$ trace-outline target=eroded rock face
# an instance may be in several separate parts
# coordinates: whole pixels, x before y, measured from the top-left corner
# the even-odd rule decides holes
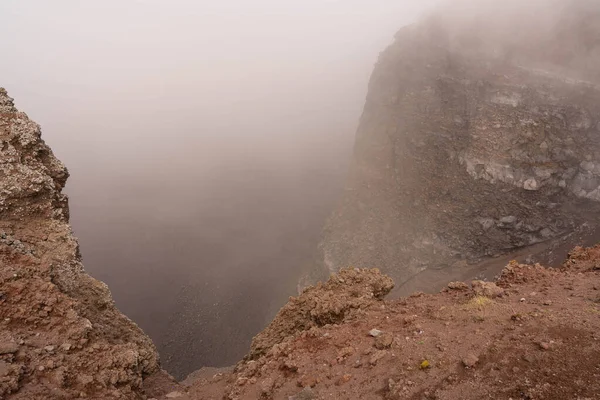
[[[337,324],[354,315],[358,312],[363,311],[376,304],[393,289],[394,285],[392,279],[380,273],[379,269],[344,268],[336,275],[331,276],[328,281],[306,289],[297,297],[291,297],[287,304],[281,309],[268,327],[253,338],[250,352],[245,359],[251,360],[263,355],[269,351],[273,351],[274,346],[293,338],[295,334],[316,327],[320,327],[330,324]]]
[[[398,285],[427,268],[456,268],[541,243],[551,245],[583,229],[594,230],[600,213],[600,78],[600,5],[592,1],[554,1],[550,2],[524,2],[456,1],[415,25],[404,28],[397,34],[395,42],[381,55],[371,79],[368,96],[356,138],[354,161],[344,199],[327,223],[321,247],[325,269],[331,271],[350,265],[365,267],[375,266],[392,275]]]
[[[69,228],[67,196],[61,193],[69,173],[41,138],[40,127],[23,113],[18,111],[4,89],[0,88],[0,397],[14,399],[69,399],[81,397],[103,399],[112,398],[141,399],[141,384],[144,377],[159,370],[158,355],[150,339],[131,321],[117,310],[106,285],[86,274],[81,263],[77,241]]]

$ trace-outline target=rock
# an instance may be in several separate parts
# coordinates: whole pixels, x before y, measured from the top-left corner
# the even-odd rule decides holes
[[[450,289],[453,290],[457,290],[464,291],[469,289],[469,287],[466,283],[456,281],[458,282],[451,282],[446,286]]]
[[[552,230],[548,228],[545,228],[540,231],[540,235],[544,238],[549,238],[553,235]]]
[[[500,219],[500,223],[501,223],[504,225],[512,225],[516,223],[517,221],[517,217],[515,216],[505,216]]]
[[[274,388],[275,384],[275,382],[273,378],[267,377],[269,378],[264,379],[260,384],[260,390],[263,395],[267,397],[271,394]]]
[[[580,165],[581,169],[587,172],[593,172],[595,167],[594,163],[590,161],[582,161]]]
[[[13,362],[12,376],[18,384],[11,391],[19,390],[23,398],[74,398],[81,392],[88,393],[93,388],[94,398],[141,398],[143,378],[152,375],[160,370],[156,348],[148,336],[133,322],[117,310],[107,286],[85,273],[77,240],[69,224],[68,198],[63,191],[70,173],[43,140],[40,127],[24,113],[17,110],[4,89],[0,88],[0,268],[2,272],[2,306],[4,325],[0,331],[0,354],[17,354],[0,358]],[[61,341],[54,343],[58,338],[70,341],[81,350],[67,354],[55,354]],[[97,343],[106,343],[105,347],[89,356],[87,343],[90,339]],[[60,367],[68,369],[69,379],[60,379]],[[0,382],[0,398],[5,398],[6,382]],[[6,233],[7,221],[18,221]],[[64,381],[69,383],[68,393],[64,393]],[[21,337],[25,342],[20,346]]]
[[[377,329],[373,329],[369,331],[369,335],[373,337],[377,337],[381,335],[384,332],[382,331]]]
[[[499,297],[504,294],[504,289],[500,288],[496,284],[492,282],[478,281],[472,281],[472,287],[473,291],[478,295],[479,295],[491,298]]]
[[[473,368],[479,362],[479,358],[473,354],[468,354],[467,356],[462,359],[462,362],[465,367],[469,368]]]
[[[375,338],[374,345],[376,348],[380,350],[390,348],[393,342],[393,335],[390,333],[383,333]]]
[[[298,332],[307,331],[312,328],[341,323],[348,317],[361,310],[376,304],[395,287],[392,279],[384,275],[377,269],[344,268],[337,275],[333,275],[326,283],[308,287],[299,297],[291,297],[287,304],[282,308],[271,323],[252,340],[251,349],[245,360],[252,360],[256,359]],[[340,277],[345,283],[340,283]]]
[[[8,354],[15,353],[19,350],[19,346],[17,343],[13,342],[3,342],[1,343],[0,344],[0,354]]]
[[[540,342],[539,344],[540,348],[544,350],[548,350],[550,348],[550,344],[546,342]]]
[[[594,193],[590,205],[600,202],[600,192],[592,192],[600,186],[600,145],[596,132],[577,128],[597,123],[600,110],[596,72],[589,72],[590,96],[571,98],[566,94],[582,90],[587,83],[570,78],[571,72],[589,67],[561,68],[551,56],[559,40],[541,39],[544,35],[527,36],[533,41],[491,33],[476,46],[455,46],[453,39],[442,43],[430,36],[433,26],[448,37],[472,37],[467,24],[449,22],[448,14],[461,13],[455,9],[438,13],[440,23],[422,22],[399,32],[394,43],[383,52],[372,75],[372,81],[356,136],[352,163],[343,197],[328,219],[320,246],[319,265],[325,273],[347,265],[380,265],[396,280],[404,282],[407,277],[447,266],[450,260],[476,262],[496,254],[510,254],[542,239],[533,233],[547,227],[566,236],[567,245],[574,245],[582,221],[598,221],[600,216],[600,207],[572,207],[572,196],[584,189],[584,194]],[[486,15],[486,19],[472,18],[508,32],[514,30],[499,20],[512,21],[522,16],[502,18]],[[503,64],[494,49],[507,49],[520,46],[519,55]],[[532,65],[545,65],[543,73],[553,70],[542,79],[539,70],[518,63],[532,56],[527,49],[537,49]],[[591,52],[581,51],[580,56],[590,67],[599,63]],[[496,13],[513,13],[500,2],[487,1]],[[398,88],[407,88],[392,108],[386,99],[397,95]],[[402,289],[406,295],[418,285],[409,280]],[[450,72],[445,61],[450,54],[455,68]],[[529,21],[520,26],[527,31],[538,21]],[[583,166],[588,170],[594,165],[593,173],[582,170],[579,164],[589,155]],[[489,80],[483,76],[503,76],[502,80]],[[526,232],[525,225],[538,227],[532,232]],[[549,211],[548,199],[557,204]],[[500,223],[499,218],[507,216],[511,219]],[[495,224],[505,231],[496,233]],[[578,38],[570,44],[578,48]],[[453,275],[460,277],[460,266]]]
[[[69,351],[72,347],[73,346],[69,343],[64,343],[60,346],[60,350],[65,351]]]
[[[381,359],[385,357],[388,353],[386,350],[378,350],[370,357],[369,362],[372,365],[376,365]]]
[[[535,357],[533,355],[529,354],[525,354],[522,356],[523,360],[527,361],[529,363],[534,363],[535,361]]]
[[[289,396],[287,400],[311,400],[316,399],[316,395],[312,388],[308,387],[306,387],[303,389],[297,394],[293,396]]]
[[[167,399],[171,399],[180,398],[184,396],[184,394],[178,391],[174,391],[165,395],[165,396]]]
[[[548,306],[552,305],[552,301],[548,299],[544,301],[543,304],[544,305]]]
[[[493,219],[489,218],[484,218],[486,219],[481,219],[479,222],[484,230],[486,231],[490,229],[495,225],[495,221]]]
[[[539,185],[536,179],[532,178],[525,180],[523,187],[526,190],[531,191],[535,191],[539,189]]]

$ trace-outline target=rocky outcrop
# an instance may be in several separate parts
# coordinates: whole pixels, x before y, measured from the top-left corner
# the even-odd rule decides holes
[[[391,278],[381,274],[378,269],[361,269],[347,268],[340,271],[338,275],[332,276],[326,283],[319,283],[315,286],[306,288],[298,297],[291,297],[289,301],[278,313],[272,322],[253,339],[250,352],[245,358],[249,360],[255,359],[272,350],[276,346],[294,338],[297,333],[310,330],[311,328],[340,323],[376,304],[393,289],[394,284]]]
[[[116,309],[107,286],[86,274],[82,265],[77,241],[70,230],[67,198],[62,192],[68,176],[67,170],[41,138],[40,127],[23,113],[18,111],[4,89],[0,90],[0,398],[19,399],[70,399],[82,397],[100,399],[141,399],[142,378],[159,371],[158,355],[150,339],[131,321]]]
[[[323,268],[330,272],[349,265],[364,267],[376,266],[392,276],[399,286],[426,269],[457,269],[542,243],[546,255],[565,240],[570,248],[574,238],[592,234],[600,213],[600,77],[597,66],[600,61],[600,5],[593,1],[522,2],[458,1],[450,3],[417,24],[401,29],[392,45],[381,54],[374,71],[356,139],[353,164],[343,201],[327,222],[321,247]]]

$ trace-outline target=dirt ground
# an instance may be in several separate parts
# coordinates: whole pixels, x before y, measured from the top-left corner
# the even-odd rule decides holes
[[[156,399],[323,399],[547,399],[600,399],[600,245],[590,249],[576,248],[561,268],[551,269],[512,262],[503,271],[496,284],[481,281],[470,284],[454,282],[437,295],[416,294],[391,301],[380,300],[368,290],[357,293],[357,280],[346,286],[345,271],[320,287],[309,290],[289,303],[265,332],[281,335],[282,318],[298,322],[297,329],[258,357],[248,357],[232,370],[202,370],[182,385],[172,382],[162,387],[147,380],[146,385]],[[364,288],[386,287],[382,276],[369,270],[355,270],[355,278],[363,280]],[[341,318],[337,323],[318,323],[327,311]],[[306,312],[305,305],[314,300],[318,313]],[[357,308],[343,308],[349,299]],[[267,343],[263,334],[259,342]]]

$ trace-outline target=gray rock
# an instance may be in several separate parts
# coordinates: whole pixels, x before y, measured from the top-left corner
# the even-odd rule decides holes
[[[479,222],[484,230],[486,231],[493,227],[495,225],[495,221],[493,219],[489,218],[486,218],[479,220]]]
[[[542,237],[547,238],[551,237],[553,234],[552,230],[548,228],[545,228],[541,230],[540,233]]]
[[[373,337],[377,337],[381,335],[384,332],[377,329],[373,329],[369,331],[369,335]]]
[[[326,266],[379,265],[398,282],[405,282],[400,290],[407,295],[415,290],[415,284],[405,279],[426,270],[433,275],[436,269],[456,264],[448,281],[465,279],[466,269],[461,265],[474,265],[493,255],[509,255],[530,244],[553,238],[555,229],[567,238],[564,246],[574,246],[581,221],[596,221],[600,216],[599,207],[564,207],[573,204],[573,194],[600,203],[600,168],[600,146],[595,128],[600,119],[599,88],[585,86],[591,96],[574,98],[568,94],[584,90],[582,84],[569,79],[559,68],[552,74],[508,63],[507,70],[499,69],[487,50],[504,46],[513,29],[505,25],[507,35],[490,35],[483,46],[463,51],[427,40],[428,26],[416,24],[385,51],[376,66],[357,134],[350,177],[342,200],[327,222],[320,247],[322,255],[317,266],[327,272]],[[511,38],[510,45],[539,49],[532,63],[554,69],[554,60],[546,58],[557,43],[540,37]],[[398,87],[410,88],[411,97],[405,97],[393,107],[386,106],[387,100]],[[484,84],[466,81],[464,77],[480,77],[489,73],[505,76],[503,82],[489,81]],[[462,72],[448,71],[442,61],[449,50],[455,58]],[[445,31],[468,35],[465,27],[442,21]],[[548,254],[553,241],[535,249]],[[489,2],[500,12],[508,11],[500,2]],[[513,215],[521,220],[500,222],[498,218]],[[424,246],[421,239],[444,233]],[[581,60],[594,65],[588,53],[581,53]],[[428,51],[417,51],[424,43]],[[524,59],[531,55],[522,48]],[[549,201],[558,204],[550,210]]]
[[[456,290],[464,291],[469,289],[469,285],[463,282],[455,281],[457,282],[450,282],[447,286],[449,289]]]
[[[584,161],[580,163],[580,165],[581,169],[587,172],[593,172],[595,167],[595,165],[593,162],[589,161]]]
[[[316,394],[313,390],[313,389],[309,387],[305,387],[304,389],[297,394],[293,396],[289,396],[288,399],[291,400],[312,400],[316,398]]]
[[[500,222],[505,225],[511,225],[516,223],[517,219],[517,217],[515,216],[505,216],[500,219]]]

